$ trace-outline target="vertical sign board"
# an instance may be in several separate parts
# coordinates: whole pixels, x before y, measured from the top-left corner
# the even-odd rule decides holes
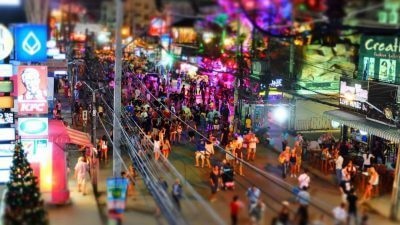
[[[15,48],[16,60],[23,62],[43,62],[47,60],[47,49],[46,45],[47,41],[47,26],[45,25],[23,24],[19,24],[14,27],[15,43]]]
[[[359,54],[359,60],[358,77],[363,80],[378,80],[384,82],[400,84],[400,78],[398,74],[400,73],[400,38],[396,36],[362,36],[361,39]]]
[[[47,90],[48,92],[47,67],[45,66],[19,66],[17,74],[18,74],[18,115],[35,114],[48,114]]]
[[[14,44],[12,35],[11,33],[4,25],[0,24],[0,60],[2,60],[10,55],[13,48],[13,44]]]
[[[118,177],[113,177],[111,178],[107,178],[107,207],[109,212],[123,213],[126,203],[126,195],[128,183],[128,181],[126,178]]]

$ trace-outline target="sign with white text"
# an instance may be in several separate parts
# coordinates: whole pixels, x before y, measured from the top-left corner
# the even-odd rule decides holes
[[[18,115],[31,114],[44,114],[48,113],[48,106],[47,97],[48,87],[47,66],[19,66],[18,69]]]
[[[14,124],[14,113],[12,112],[0,112],[0,125],[10,124]]]
[[[23,24],[15,26],[14,30],[15,34],[15,46],[16,60],[24,62],[43,62],[47,60],[47,49],[46,45],[47,41],[47,26],[45,25]]]
[[[368,82],[364,81],[345,79],[341,79],[340,84],[340,93],[339,104],[340,106],[351,110],[354,111],[365,114],[366,113],[368,109],[367,105],[368,97]]]
[[[43,136],[48,135],[48,118],[40,118],[35,117],[31,118],[18,118],[18,132],[19,136],[23,137],[36,136]]]
[[[400,83],[400,78],[398,74],[400,73],[400,38],[396,36],[362,36],[361,39],[359,54],[359,71],[358,75],[360,79],[365,80],[377,80],[390,83]]]

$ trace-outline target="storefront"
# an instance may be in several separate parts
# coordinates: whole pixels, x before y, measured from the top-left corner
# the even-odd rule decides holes
[[[340,99],[339,101],[340,109],[332,110],[324,112],[324,116],[331,120],[339,123],[341,127],[341,139],[351,142],[350,156],[360,157],[361,154],[368,151],[375,155],[376,159],[375,163],[375,167],[380,175],[379,187],[381,194],[392,194],[391,211],[391,217],[396,218],[399,200],[399,193],[398,188],[399,184],[400,160],[400,136],[399,121],[397,104],[398,100],[398,86],[370,81],[349,80],[342,79],[340,82]]]

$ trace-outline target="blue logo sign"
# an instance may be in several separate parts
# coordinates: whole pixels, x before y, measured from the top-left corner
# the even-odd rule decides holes
[[[15,32],[15,48],[16,60],[23,62],[42,62],[47,60],[47,50],[46,46],[47,38],[47,25],[40,25],[24,24],[22,25],[17,25],[14,30]]]

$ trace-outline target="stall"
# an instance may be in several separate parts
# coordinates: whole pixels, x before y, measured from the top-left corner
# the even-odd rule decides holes
[[[63,122],[59,120],[49,120],[49,133],[48,138],[51,155],[46,169],[41,169],[39,178],[46,178],[46,182],[47,186],[46,190],[41,190],[45,201],[51,204],[64,204],[68,202],[70,195],[69,196],[68,178],[69,172],[67,160],[67,155],[65,149],[65,144],[72,143],[72,144],[88,146],[89,147],[93,147],[90,141],[88,134],[73,129],[65,126]]]

